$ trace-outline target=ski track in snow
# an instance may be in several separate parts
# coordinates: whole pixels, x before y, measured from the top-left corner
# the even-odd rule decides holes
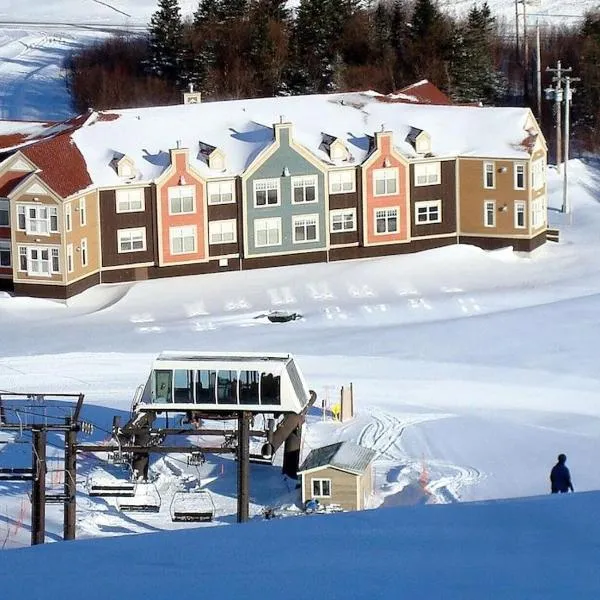
[[[369,421],[362,429],[356,442],[362,446],[374,450],[377,454],[375,465],[376,471],[383,471],[387,484],[381,491],[384,496],[401,493],[407,485],[418,483],[422,487],[424,494],[431,496],[429,501],[437,503],[457,502],[460,497],[460,489],[476,483],[483,478],[483,473],[472,467],[455,465],[448,462],[430,458],[418,460],[408,456],[401,446],[401,437],[405,429],[428,421],[451,418],[456,415],[439,413],[423,413],[398,417],[374,407],[368,411]]]

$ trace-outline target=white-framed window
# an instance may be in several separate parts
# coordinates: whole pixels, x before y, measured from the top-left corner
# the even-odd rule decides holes
[[[421,186],[436,185],[441,183],[441,162],[429,162],[427,163],[419,163],[414,165],[414,186]]]
[[[327,498],[331,497],[331,479],[312,479],[312,497],[322,497]]]
[[[531,167],[531,179],[532,187],[535,191],[543,187],[545,183],[545,162],[543,157],[532,162]]]
[[[197,230],[196,226],[185,226],[181,227],[172,227],[169,229],[170,243],[170,251],[172,255],[195,253],[197,246]]]
[[[380,196],[396,194],[398,190],[398,168],[394,167],[378,169],[373,171],[374,195],[376,196]]]
[[[493,200],[489,200],[484,202],[484,225],[487,227],[496,227],[496,202]]]
[[[10,224],[10,212],[9,201],[6,199],[0,199],[0,227],[8,227]]]
[[[82,238],[80,243],[81,265],[83,267],[87,267],[88,265],[88,249],[87,238]]]
[[[67,261],[67,272],[71,274],[74,270],[74,263],[73,244],[68,244],[67,247],[66,257]]]
[[[257,180],[253,182],[254,190],[254,206],[256,207],[280,205],[280,183],[279,179],[265,179],[263,180]]]
[[[168,188],[169,213],[170,215],[181,214],[190,214],[195,212],[195,187],[190,185],[188,186],[176,186]]]
[[[291,178],[292,192],[292,202],[296,204],[301,203],[309,203],[318,201],[317,192],[317,175],[312,175],[310,176],[296,176]]]
[[[208,204],[223,204],[235,202],[235,182],[230,180],[231,181],[207,182]]]
[[[526,228],[526,203],[522,201],[515,201],[514,206],[514,217],[515,221],[514,224],[515,228]]]
[[[531,224],[533,229],[538,229],[546,226],[547,220],[547,215],[546,196],[541,196],[531,202]]]
[[[347,169],[349,170],[331,171],[329,174],[329,190],[331,194],[344,193],[350,193],[355,192],[356,186],[356,173],[354,169]]]
[[[430,201],[423,201],[415,202],[415,224],[419,224],[442,223],[442,204],[441,200],[432,200]]]
[[[261,247],[276,246],[281,244],[282,237],[281,218],[279,217],[273,217],[275,218],[255,219],[254,222],[254,231],[255,247]]]
[[[58,211],[57,207],[51,207],[37,204],[35,205],[17,205],[17,229],[24,231],[28,234],[48,235],[52,233],[58,232]]]
[[[129,228],[117,230],[118,248],[118,253],[125,253],[141,251],[146,251],[146,227],[141,227],[139,228]]]
[[[330,211],[330,232],[333,233],[352,231],[356,231],[356,209],[352,208],[353,209],[339,209]]]
[[[85,226],[87,222],[86,205],[86,201],[85,197],[81,197],[79,201],[80,222],[80,226]]]
[[[495,164],[492,162],[484,162],[483,183],[483,187],[487,189],[495,189]]]
[[[67,232],[71,232],[72,230],[72,207],[71,203],[67,203],[65,207],[65,228]]]
[[[302,243],[318,241],[319,237],[319,214],[311,214],[309,215],[298,215],[292,217],[293,241],[295,243]]]
[[[514,190],[525,190],[526,188],[525,167],[525,163],[514,163]]]
[[[26,272],[27,272],[28,268],[28,255],[27,248],[23,246],[19,247],[19,271]]]
[[[209,222],[209,244],[216,244],[233,243],[237,241],[237,235],[236,230],[237,226],[237,222],[235,219],[229,220],[213,221]]]
[[[53,274],[60,273],[60,267],[59,248],[55,247],[31,246],[19,246],[19,271],[27,272],[28,276],[39,277],[49,277]]]
[[[140,212],[145,210],[144,188],[127,188],[125,189],[116,189],[116,212],[119,213]]]
[[[11,267],[11,244],[10,240],[0,240],[0,267],[6,268],[7,267]]]
[[[385,234],[396,233],[399,231],[398,212],[398,208],[393,208],[375,209],[375,234]]]

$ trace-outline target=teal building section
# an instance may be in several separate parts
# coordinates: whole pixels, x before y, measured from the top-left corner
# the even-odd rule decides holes
[[[282,253],[314,251],[325,250],[327,246],[328,225],[326,218],[325,174],[290,145],[292,132],[291,127],[286,124],[276,126],[279,131],[279,148],[245,181],[245,189],[247,240],[246,257],[261,255],[276,255]],[[281,218],[281,244],[270,246],[256,246],[255,233],[255,219]],[[317,176],[317,202],[293,203],[292,188],[292,178],[303,176]],[[295,216],[318,214],[318,240],[294,243],[293,226]],[[254,181],[279,179],[279,205],[255,207]]]

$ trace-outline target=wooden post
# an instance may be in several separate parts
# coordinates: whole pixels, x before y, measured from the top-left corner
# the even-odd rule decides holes
[[[65,469],[64,492],[65,496],[64,509],[64,517],[63,540],[73,540],[76,536],[76,445],[77,433],[76,426],[72,424],[70,419],[66,419],[67,424],[71,424],[71,429],[65,432]]]
[[[250,413],[246,411],[240,411],[238,414],[238,446],[237,450],[238,466],[237,514],[237,522],[242,523],[247,522],[249,517],[249,470],[250,466],[249,459],[249,429]]]
[[[43,544],[45,541],[45,486],[46,464],[46,429],[32,429],[33,442],[32,443],[32,465],[33,475],[31,505],[32,503],[31,524],[31,545]]]

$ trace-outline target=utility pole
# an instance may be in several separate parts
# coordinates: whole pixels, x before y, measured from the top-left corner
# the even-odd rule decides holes
[[[519,19],[518,6],[519,0],[515,0],[515,19],[516,41],[516,54],[517,64],[520,64],[520,59],[519,36]]]
[[[564,77],[565,83],[565,128],[564,151],[564,167],[563,190],[563,197],[562,212],[571,215],[572,212],[568,195],[568,167],[570,138],[570,106],[573,90],[571,88],[571,82],[580,81],[580,78],[573,78],[569,76]]]
[[[526,4],[526,0],[522,0],[523,8],[523,25],[524,47],[524,85],[525,97],[529,99],[529,46],[528,42],[527,19]]]
[[[561,168],[562,136],[562,126],[561,105],[563,98],[563,91],[562,87],[563,81],[563,73],[571,71],[571,67],[563,70],[560,59],[557,63],[556,68],[546,67],[547,72],[556,73],[552,80],[555,84],[555,87],[546,89],[546,95],[547,99],[553,100],[555,104],[554,111],[556,123],[556,161],[557,171],[560,175]]]
[[[541,82],[541,60],[540,35],[539,18],[536,22],[536,86],[537,108],[537,113],[538,119],[541,126],[542,114],[542,103],[541,96],[542,98],[541,89],[542,91]]]
[[[31,545],[43,544],[45,540],[45,488],[46,466],[46,441],[47,433],[45,429],[41,427],[32,430],[33,441],[32,446],[32,468],[33,474],[31,502],[32,506],[31,529]]]
[[[247,411],[242,411],[238,413],[238,433],[237,440],[238,446],[237,450],[238,468],[238,488],[237,511],[237,519],[238,523],[243,523],[248,521],[249,515],[249,429],[250,413]]]
[[[64,492],[65,497],[64,506],[64,517],[63,540],[73,540],[76,536],[76,453],[77,431],[76,426],[69,417],[65,422],[72,427],[65,432],[65,469]]]

